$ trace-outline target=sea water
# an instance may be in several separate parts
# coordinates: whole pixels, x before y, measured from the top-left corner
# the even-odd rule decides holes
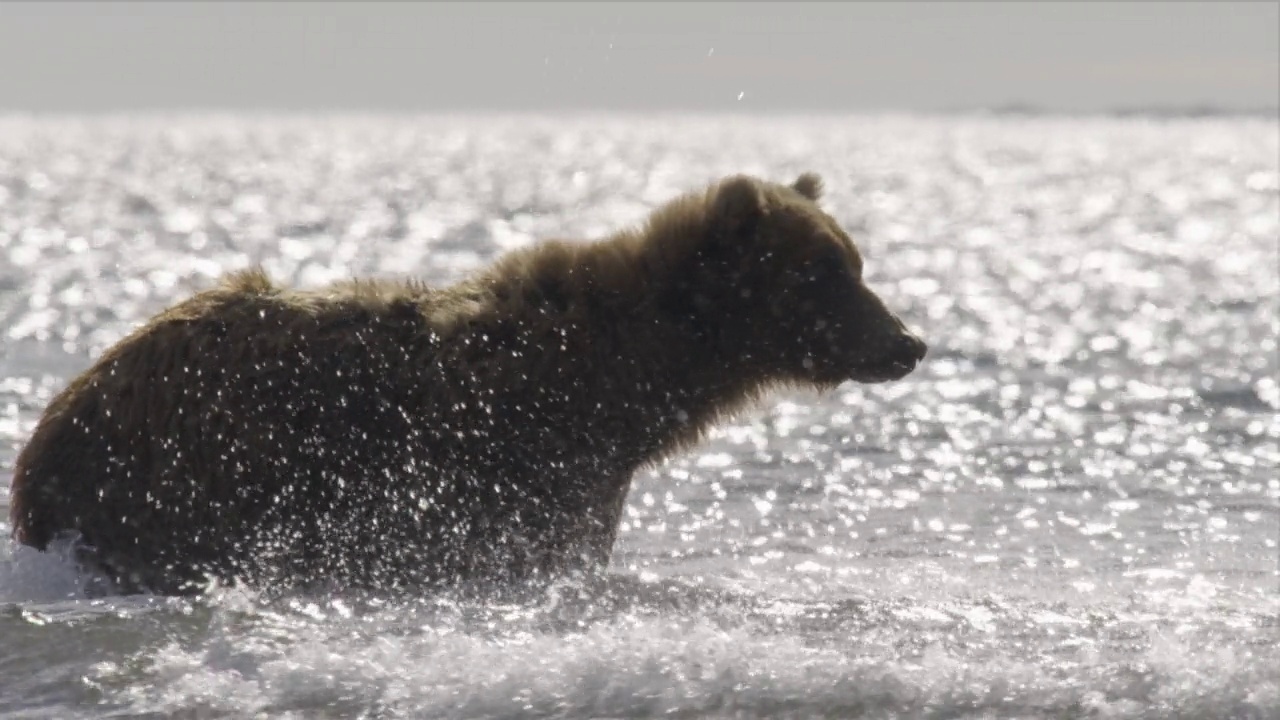
[[[0,118],[0,487],[49,399],[106,348],[151,315],[234,269],[260,264],[279,281],[307,287],[354,275],[411,276],[442,285],[540,237],[594,238],[639,221],[657,204],[729,173],[746,172],[781,181],[816,170],[828,185],[823,205],[861,244],[869,283],[931,345],[928,359],[902,382],[777,395],[718,428],[701,447],[636,477],[608,577],[589,587],[565,583],[517,604],[331,593],[277,597],[217,586],[200,598],[95,596],[62,550],[42,554],[0,540],[0,718],[148,717],[395,718],[765,718],[1280,718],[1280,384],[1278,132],[1276,118],[860,117],[8,117]]]

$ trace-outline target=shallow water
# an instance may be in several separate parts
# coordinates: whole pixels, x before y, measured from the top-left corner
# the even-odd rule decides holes
[[[431,598],[324,595],[269,598],[230,588],[199,599],[91,596],[66,558],[0,544],[0,717],[599,717],[1280,718],[1280,375],[1278,134],[1275,119],[1140,120],[868,117],[740,120],[720,118],[23,118],[0,118],[0,483],[51,394],[138,322],[228,270],[260,262],[278,279],[308,286],[353,274],[408,274],[444,283],[535,237],[593,237],[638,220],[658,202],[724,174],[746,171],[788,180],[804,169],[820,171],[828,185],[825,207],[860,240],[871,285],[931,343],[930,358],[903,382],[779,396],[717,430],[704,446],[636,479],[610,576],[592,588],[566,584],[522,603],[486,604]]]

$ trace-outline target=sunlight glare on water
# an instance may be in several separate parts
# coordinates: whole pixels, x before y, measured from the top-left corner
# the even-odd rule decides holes
[[[826,180],[824,206],[856,239],[866,257],[867,282],[931,345],[928,359],[902,382],[783,394],[713,431],[705,444],[636,478],[609,576],[596,587],[561,586],[522,605],[326,594],[268,599],[242,589],[216,589],[204,598],[90,597],[66,554],[0,546],[0,717],[203,716],[250,717],[939,717],[1274,718],[1280,715],[1280,553],[1279,336],[1280,143],[1274,119],[848,118],[396,118],[369,116],[328,119],[207,117],[0,120],[0,482],[55,391],[141,321],[228,271],[261,263],[276,280],[310,287],[353,275],[410,275],[443,285],[536,238],[597,236],[640,221],[653,206],[723,175],[745,171],[785,182],[810,169]]]

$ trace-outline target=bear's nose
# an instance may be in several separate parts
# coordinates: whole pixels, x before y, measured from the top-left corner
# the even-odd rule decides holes
[[[927,344],[920,338],[913,334],[905,331],[899,338],[897,343],[900,356],[910,358],[911,363],[916,363],[923,360],[927,353]]]
[[[902,331],[893,341],[890,352],[891,362],[912,369],[920,360],[924,360],[924,355],[929,349],[923,340],[906,331]]]

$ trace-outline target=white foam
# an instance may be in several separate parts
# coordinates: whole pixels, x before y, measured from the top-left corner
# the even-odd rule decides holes
[[[262,616],[250,632],[214,633],[194,643],[174,640],[148,653],[143,677],[112,663],[95,668],[101,682],[123,688],[118,700],[137,712],[213,711],[248,716],[266,712],[283,717],[304,717],[318,712],[386,717],[650,717],[666,715],[707,717],[854,716],[1038,717],[1086,712],[1102,718],[1193,716],[1274,717],[1280,710],[1280,682],[1261,659],[1229,646],[1188,647],[1154,635],[1143,652],[1124,658],[1089,641],[1064,643],[1057,657],[1014,658],[1010,652],[987,654],[935,644],[918,653],[877,645],[856,636],[843,643],[817,642],[746,623],[728,625],[703,616],[613,617],[570,633],[503,628],[498,622],[490,632],[462,632],[456,623],[386,626],[385,619],[346,619],[321,607],[321,622],[293,614]]]

